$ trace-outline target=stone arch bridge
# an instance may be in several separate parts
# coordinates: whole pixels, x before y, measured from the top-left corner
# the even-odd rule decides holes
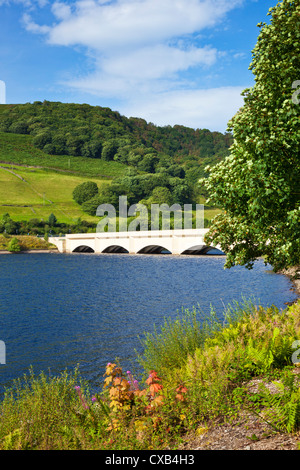
[[[219,247],[207,246],[204,242],[204,237],[208,229],[184,229],[180,230],[142,231],[117,232],[68,234],[63,237],[49,237],[49,242],[55,244],[61,253],[101,253],[162,254],[167,253],[176,255],[187,254],[223,254]]]

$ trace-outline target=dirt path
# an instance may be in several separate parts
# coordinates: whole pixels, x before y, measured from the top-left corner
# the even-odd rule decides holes
[[[297,435],[276,432],[273,428],[253,415],[248,414],[243,416],[231,424],[225,423],[214,424],[211,428],[204,429],[202,434],[197,436],[196,434],[186,436],[186,442],[178,449],[183,450],[300,450],[300,433]]]

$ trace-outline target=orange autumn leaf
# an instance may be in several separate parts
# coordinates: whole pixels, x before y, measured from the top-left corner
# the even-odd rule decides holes
[[[122,368],[120,367],[116,367],[114,371],[115,374],[118,375],[122,375]]]
[[[149,377],[146,381],[147,384],[150,385],[155,381],[159,381],[161,380],[160,377],[158,377],[156,372],[154,371],[150,371]]]
[[[187,388],[182,385],[180,385],[176,390],[177,394],[176,395],[176,399],[180,401],[184,401],[185,398],[184,395],[188,391]]]
[[[113,371],[116,366],[116,364],[108,363],[106,367],[106,371],[104,375],[111,375]]]
[[[150,390],[150,394],[153,396],[160,390],[163,388],[162,385],[154,383],[152,383],[149,388]]]
[[[114,385],[116,386],[121,385],[122,379],[121,377],[115,377],[113,383],[114,381]]]
[[[120,393],[118,389],[114,387],[110,387],[112,388],[110,389],[109,394],[110,398],[112,398],[119,397],[120,395]]]
[[[177,394],[176,397],[176,399],[180,401],[184,401],[184,396],[181,394]]]
[[[186,392],[188,391],[186,387],[182,386],[179,386],[176,390],[176,392],[184,393],[188,393]]]
[[[162,405],[163,403],[163,396],[161,395],[159,395],[154,398],[152,403],[155,403],[155,405]]]
[[[146,395],[147,391],[145,389],[143,390],[135,390],[133,391],[134,395],[138,397],[142,397],[142,396]]]

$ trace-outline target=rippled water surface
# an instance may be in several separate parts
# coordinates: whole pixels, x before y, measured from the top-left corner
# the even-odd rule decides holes
[[[227,303],[252,297],[265,306],[273,304],[283,309],[286,302],[293,301],[296,297],[287,278],[273,273],[259,260],[251,272],[240,266],[227,271],[223,269],[224,257],[204,256],[133,255],[45,254],[36,254],[4,255],[0,256],[0,339],[6,343],[6,365],[0,365],[0,394],[5,384],[9,385],[12,379],[27,373],[30,365],[36,373],[50,370],[54,373],[79,365],[83,376],[91,382],[92,386],[101,380],[105,364],[119,357],[122,366],[126,368],[135,357],[134,349],[141,350],[138,336],[162,324],[165,317],[175,317],[184,308],[200,307],[202,311],[208,312],[211,304],[221,315]]]

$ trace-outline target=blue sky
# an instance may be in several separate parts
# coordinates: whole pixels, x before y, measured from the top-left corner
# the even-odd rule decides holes
[[[254,75],[248,70],[251,59],[251,52],[256,43],[259,32],[257,25],[261,21],[269,22],[268,10],[276,4],[276,0],[84,0],[70,2],[39,0],[0,0],[0,79],[6,83],[6,103],[24,103],[41,100],[83,103],[109,107],[128,117],[133,116],[142,118],[157,125],[182,125],[194,128],[207,128],[213,131],[225,132],[228,121],[242,105],[241,90],[254,85]]]

